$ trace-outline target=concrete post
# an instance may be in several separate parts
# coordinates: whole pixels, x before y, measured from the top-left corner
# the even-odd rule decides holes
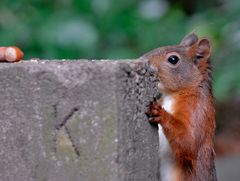
[[[150,101],[156,93],[153,76],[148,73],[145,65],[138,60],[132,61],[88,61],[43,61],[8,64],[6,63],[0,64],[0,181],[7,181],[157,181],[159,176],[158,169],[158,143],[157,128],[149,124],[144,113]]]

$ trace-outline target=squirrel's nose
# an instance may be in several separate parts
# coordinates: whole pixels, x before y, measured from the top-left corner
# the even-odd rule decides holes
[[[151,74],[153,74],[157,72],[157,68],[149,63],[148,63],[147,67],[147,71]]]
[[[139,58],[142,59],[140,60],[146,64],[146,68],[147,72],[149,72],[151,74],[155,74],[157,72],[157,68],[151,64],[148,58],[144,56]]]

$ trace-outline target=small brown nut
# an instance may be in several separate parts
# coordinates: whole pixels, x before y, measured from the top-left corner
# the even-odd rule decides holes
[[[23,57],[24,53],[19,48],[14,46],[9,46],[11,47],[7,47],[5,51],[4,57],[6,61],[11,62],[16,62],[20,61]]]

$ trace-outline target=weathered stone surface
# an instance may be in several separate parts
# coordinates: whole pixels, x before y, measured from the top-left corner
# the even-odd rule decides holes
[[[158,181],[158,143],[157,128],[149,124],[144,114],[147,105],[156,91],[154,87],[153,78],[147,71],[145,65],[139,62],[103,61],[41,61],[37,62],[28,62],[12,64],[0,64],[0,181],[7,181],[114,181],[124,181],[128,180],[145,181]]]

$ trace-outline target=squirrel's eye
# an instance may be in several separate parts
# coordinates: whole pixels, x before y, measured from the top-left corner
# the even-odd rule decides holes
[[[175,65],[176,64],[178,63],[179,59],[179,57],[175,55],[171,55],[168,59],[168,63],[169,61],[170,63]]]

